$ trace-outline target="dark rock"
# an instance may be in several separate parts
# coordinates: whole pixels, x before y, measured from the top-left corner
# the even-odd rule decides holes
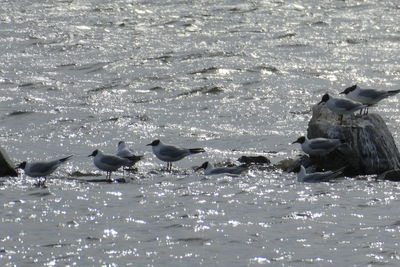
[[[238,160],[239,162],[247,164],[269,164],[271,163],[269,159],[263,156],[241,156]]]
[[[400,168],[400,154],[395,144],[393,137],[381,116],[377,114],[357,115],[344,116],[342,126],[337,122],[338,115],[333,113],[323,105],[315,105],[313,108],[313,114],[308,126],[308,139],[320,137],[343,139],[347,145],[345,149],[339,149],[316,161],[317,168],[324,169],[335,170],[347,165],[345,175],[352,176],[370,174],[379,174],[386,171]]]
[[[15,166],[9,158],[6,153],[5,150],[0,147],[0,177],[2,177],[9,176],[14,177],[18,176],[18,174],[14,166]]]

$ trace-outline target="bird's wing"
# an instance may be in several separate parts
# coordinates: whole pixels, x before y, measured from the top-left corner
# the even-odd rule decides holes
[[[161,156],[174,158],[181,157],[184,155],[190,154],[188,153],[190,152],[186,149],[181,148],[173,146],[163,146],[160,150],[159,152]]]
[[[335,105],[339,108],[345,110],[351,110],[357,108],[362,108],[363,105],[361,103],[357,103],[343,99],[336,99],[336,103]]]
[[[29,167],[29,172],[32,174],[42,175],[46,175],[54,171],[58,166],[58,159],[57,161],[45,162],[37,162],[33,164]]]
[[[387,96],[387,92],[383,91],[381,91],[373,89],[364,89],[360,91],[359,95],[362,97],[370,98],[375,99],[383,98],[386,94]]]
[[[337,139],[315,139],[311,142],[310,143],[310,148],[313,149],[322,149],[327,150],[331,149],[336,146],[340,144],[340,141]]]
[[[109,165],[115,166],[123,164],[129,161],[122,158],[109,155],[104,155],[100,160],[100,162],[104,164]]]

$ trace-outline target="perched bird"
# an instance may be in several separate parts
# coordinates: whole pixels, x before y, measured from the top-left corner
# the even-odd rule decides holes
[[[339,94],[345,94],[347,98],[351,99],[351,100],[359,102],[365,105],[369,105],[366,107],[366,112],[364,113],[368,114],[368,107],[376,104],[380,101],[390,96],[396,95],[396,94],[400,93],[400,90],[393,90],[389,91],[373,89],[364,89],[362,88],[357,85],[353,85],[353,86],[347,88],[342,92]]]
[[[300,167],[300,171],[298,172],[297,177],[298,182],[320,182],[329,181],[343,174],[343,172],[346,167],[343,167],[335,171],[317,172],[307,174],[305,169],[302,164]]]
[[[117,156],[113,155],[104,154],[99,150],[95,150],[88,157],[94,157],[93,160],[95,166],[101,170],[106,171],[106,179],[108,179],[111,183],[111,173],[116,170],[123,166],[125,166],[131,164],[132,162],[130,159]]]
[[[325,94],[322,98],[322,100],[317,104],[326,103],[327,107],[333,112],[337,114],[339,114],[339,118],[340,124],[342,123],[343,115],[350,114],[354,113],[356,111],[364,108],[368,106],[360,103],[357,103],[349,100],[336,98],[331,97],[329,94]]]
[[[151,143],[146,145],[148,146],[152,146],[152,150],[156,157],[161,160],[167,162],[167,170],[171,170],[172,168],[172,162],[178,161],[189,155],[194,154],[200,153],[206,151],[202,148],[189,148],[191,149],[176,147],[177,146],[163,144],[160,140],[155,140]]]
[[[303,136],[302,136],[292,143],[293,144],[297,143],[301,144],[301,147],[303,151],[307,154],[311,156],[323,156],[327,154],[328,154],[336,149],[344,143],[344,141],[339,139],[319,138],[308,139],[307,137]]]
[[[134,155],[133,153],[128,147],[124,141],[120,141],[118,144],[116,156],[129,159],[131,162],[128,164],[123,166],[128,167],[132,167],[136,162],[140,161],[143,157],[143,155]]]
[[[212,164],[208,162],[204,162],[200,167],[196,168],[196,172],[197,171],[201,169],[204,169],[204,174],[207,175],[227,174],[240,174],[245,171],[249,169],[248,168],[246,165],[234,166],[230,167],[226,167],[214,168]]]
[[[25,161],[21,163],[16,167],[22,169],[23,169],[25,174],[31,177],[38,177],[39,179],[38,186],[42,186],[45,187],[45,184],[47,176],[51,174],[62,164],[72,157],[72,155],[67,157],[51,161],[47,161],[31,162],[29,163]],[[39,180],[43,177],[44,181]]]

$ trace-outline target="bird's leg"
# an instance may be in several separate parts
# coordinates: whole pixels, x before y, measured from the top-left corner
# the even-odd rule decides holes
[[[47,178],[45,176],[42,184],[42,187],[45,188],[47,187],[45,184]]]
[[[108,182],[112,182],[111,177],[112,172],[110,170],[108,173],[108,180],[107,178]]]
[[[171,172],[172,170],[172,162],[168,162],[167,165],[168,163],[167,170]]]
[[[339,125],[342,125],[343,119],[343,114],[339,115]]]

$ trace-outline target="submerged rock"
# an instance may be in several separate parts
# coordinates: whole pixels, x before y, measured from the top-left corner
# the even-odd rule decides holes
[[[347,166],[345,174],[351,176],[369,174],[379,174],[391,170],[400,168],[400,154],[395,144],[393,137],[381,116],[377,114],[371,114],[360,116],[358,115],[344,116],[342,126],[337,122],[338,116],[330,111],[323,105],[315,105],[313,108],[312,118],[309,123],[308,128],[308,138],[315,138],[319,137],[332,138],[336,138],[344,140],[347,145],[344,149],[339,149],[322,158],[318,158],[315,162],[318,168],[334,170],[342,167]]]
[[[241,156],[238,160],[239,162],[247,164],[269,164],[271,163],[269,159],[265,157],[260,155],[261,156]]]
[[[0,177],[9,176],[15,177],[19,175],[18,174],[13,164],[7,155],[4,149],[0,147]]]

